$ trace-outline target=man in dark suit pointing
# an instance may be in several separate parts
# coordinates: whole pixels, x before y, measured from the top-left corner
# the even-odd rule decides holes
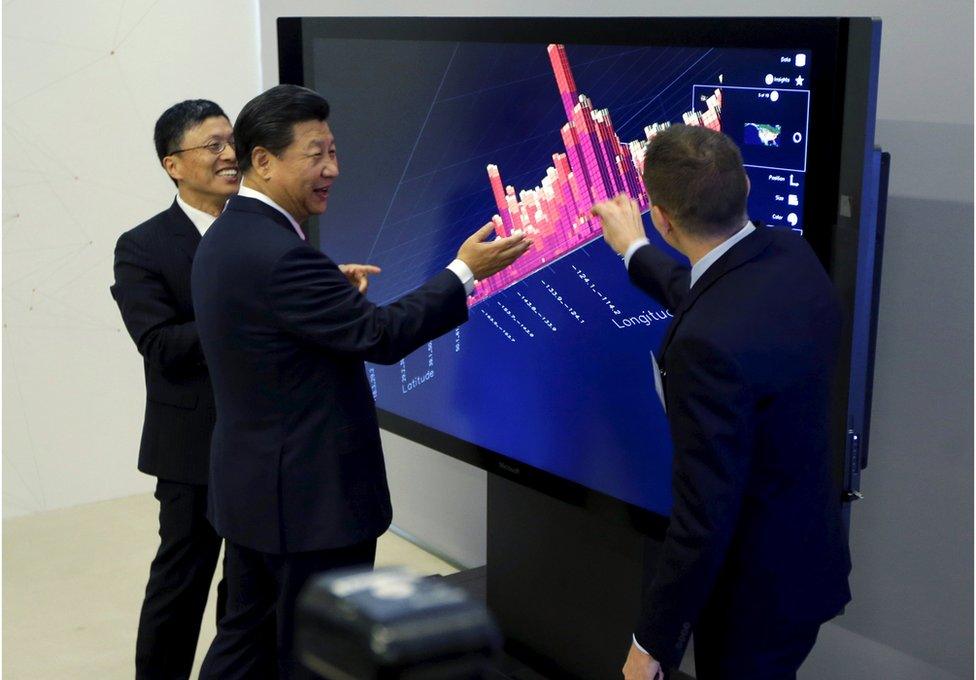
[[[187,100],[166,109],[155,125],[154,140],[159,161],[177,187],[177,195],[171,207],[121,236],[116,246],[112,293],[119,306],[125,324],[144,360],[147,398],[138,468],[157,478],[155,495],[159,502],[159,548],[152,564],[139,622],[136,650],[136,677],[140,680],[189,678],[201,622],[219,552],[220,540],[206,518],[210,442],[215,416],[212,388],[197,332],[190,296],[191,264],[202,234],[211,226],[230,195],[236,193],[240,182],[230,121],[218,105],[208,100]],[[222,583],[218,590],[218,618],[222,610]]]
[[[330,107],[317,92],[284,84],[259,95],[243,108],[235,127],[239,163],[244,176],[239,196],[233,197],[200,246],[193,269],[192,288],[200,336],[214,385],[218,417],[212,444],[210,516],[218,533],[226,539],[228,608],[201,671],[202,678],[292,678],[305,676],[292,652],[295,599],[310,574],[342,566],[373,564],[377,537],[388,528],[392,515],[375,409],[363,362],[393,363],[467,319],[467,297],[475,282],[508,266],[531,245],[519,234],[485,243],[494,226],[489,222],[462,245],[457,259],[421,287],[388,306],[375,306],[362,295],[373,269],[367,265],[338,266],[306,240],[301,222],[325,211],[338,170],[335,140],[327,122]]]
[[[704,128],[675,126],[657,135],[649,144],[644,173],[653,223],[665,241],[690,259],[690,269],[648,243],[637,206],[624,195],[593,208],[602,221],[606,243],[625,259],[632,282],[675,313],[659,355],[662,393],[674,443],[673,508],[659,564],[647,565],[641,614],[624,671],[625,680],[649,680],[679,663],[692,630],[695,636],[696,677],[700,680],[791,680],[814,644],[821,623],[837,615],[848,600],[849,552],[841,519],[840,492],[832,480],[828,430],[830,385],[838,350],[841,316],[833,287],[808,244],[792,231],[753,226],[745,213],[749,184],[737,146],[726,136]]]

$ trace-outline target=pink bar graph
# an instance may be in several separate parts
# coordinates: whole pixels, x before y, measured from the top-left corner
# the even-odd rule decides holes
[[[519,229],[533,239],[533,245],[528,252],[508,268],[478,283],[468,303],[473,306],[510,286],[601,235],[600,221],[590,216],[590,209],[596,203],[626,192],[645,212],[649,205],[642,179],[644,160],[648,141],[671,123],[656,123],[644,128],[645,138],[622,144],[615,130],[609,110],[595,109],[588,96],[578,94],[564,45],[548,45],[551,65],[567,119],[560,131],[564,151],[552,154],[552,165],[536,187],[517,192],[512,185],[505,186],[498,165],[488,164],[487,173],[498,212],[492,219],[497,236],[504,237]],[[701,125],[720,130],[721,92],[717,90],[707,100],[705,113],[691,112],[683,115],[684,124]]]

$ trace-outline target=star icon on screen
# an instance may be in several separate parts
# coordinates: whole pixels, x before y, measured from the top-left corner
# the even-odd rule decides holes
[[[802,75],[798,75],[795,80],[796,85],[798,86],[802,86],[804,82],[804,79]]]

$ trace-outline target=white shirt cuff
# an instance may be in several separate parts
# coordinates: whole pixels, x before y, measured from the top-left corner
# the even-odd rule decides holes
[[[649,245],[650,241],[646,238],[641,238],[632,242],[627,249],[624,255],[625,268],[629,269],[629,263],[633,255],[637,250],[645,245]]]
[[[632,635],[632,638],[634,646],[641,652],[646,655],[650,656],[650,654],[637,642],[636,637],[635,635]]]
[[[460,259],[455,259],[446,267],[456,275],[465,288],[466,294],[470,296],[473,293],[475,284],[474,276],[468,265]]]

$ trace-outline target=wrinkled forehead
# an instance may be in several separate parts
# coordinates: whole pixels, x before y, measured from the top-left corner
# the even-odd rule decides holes
[[[335,141],[331,129],[326,121],[311,120],[295,123],[293,127],[293,140],[290,146],[298,151],[305,152],[319,150],[326,150],[332,147]]]

